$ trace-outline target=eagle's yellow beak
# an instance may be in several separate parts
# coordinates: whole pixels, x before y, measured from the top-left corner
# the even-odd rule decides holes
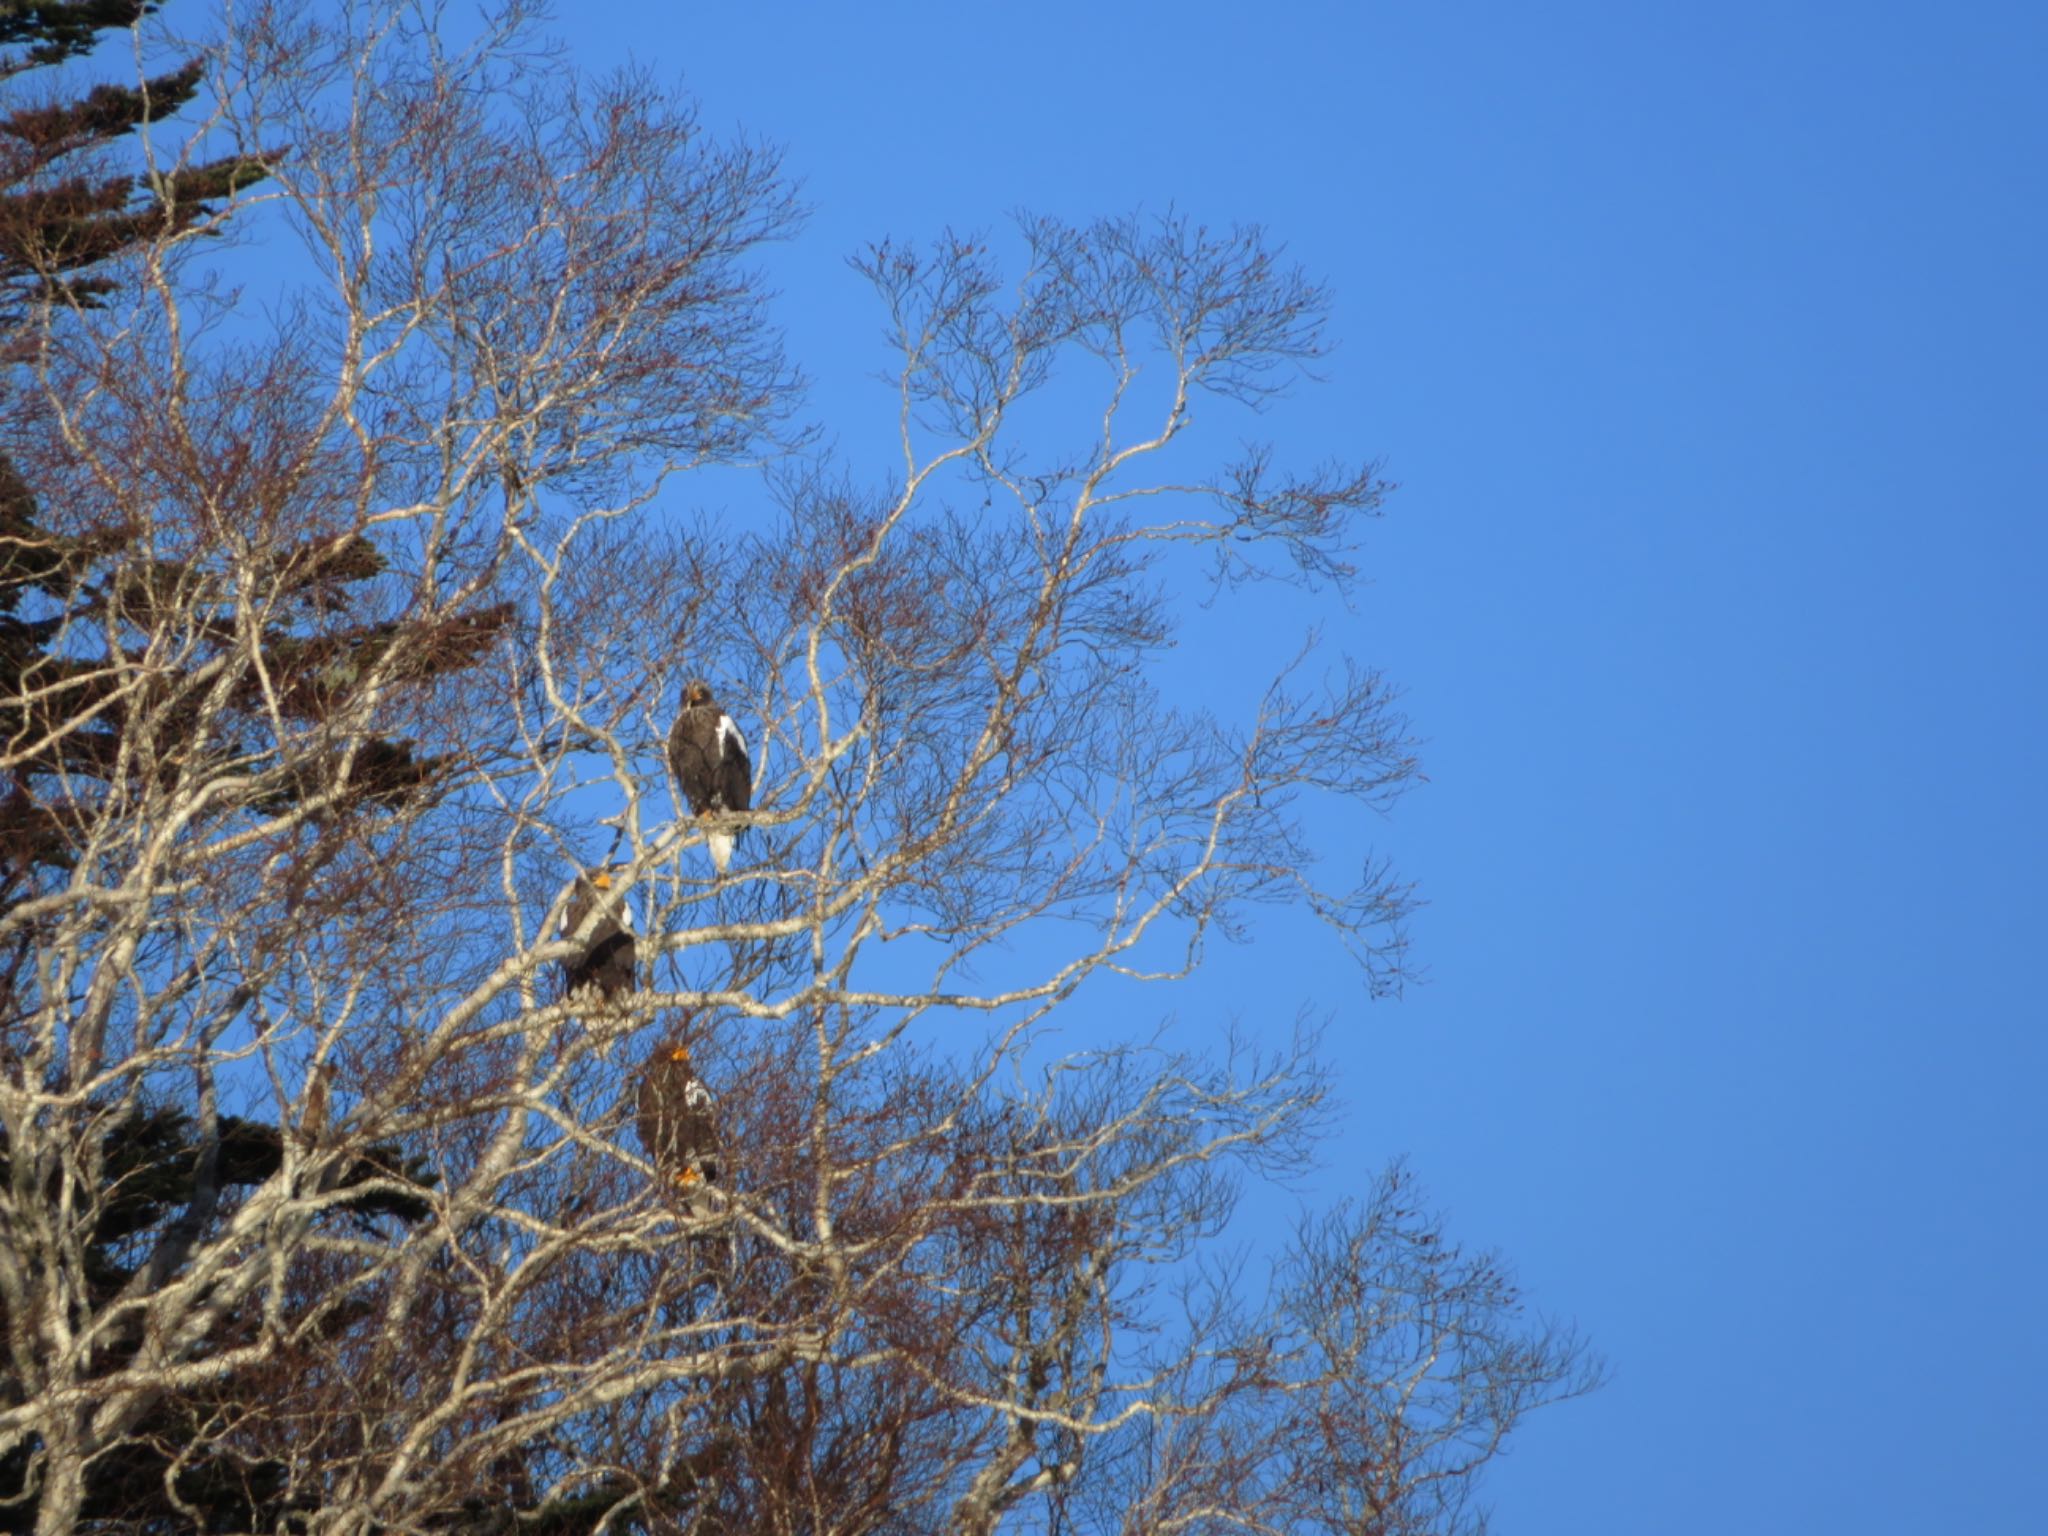
[[[594,876],[593,883],[598,890],[609,890],[613,881],[608,870],[599,872]]]

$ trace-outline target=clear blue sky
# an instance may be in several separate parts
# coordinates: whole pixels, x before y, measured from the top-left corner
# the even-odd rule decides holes
[[[1431,984],[1368,1007],[1335,950],[1288,933],[1231,954],[1179,1010],[1330,1008],[1352,1113],[1326,1187],[1405,1152],[1464,1237],[1503,1248],[1542,1305],[1580,1320],[1615,1367],[1606,1392],[1534,1420],[1489,1485],[1503,1533],[2040,1532],[2048,1505],[2044,1023],[2048,621],[2048,7],[2035,4],[991,5],[584,6],[571,18],[578,55],[680,72],[712,125],[781,143],[814,211],[803,239],[774,257],[789,338],[850,461],[881,471],[878,315],[840,257],[867,239],[999,226],[1015,207],[1078,218],[1142,207],[1265,224],[1338,291],[1330,382],[1300,394],[1272,424],[1295,454],[1379,456],[1403,487],[1369,553],[1375,583],[1332,638],[1404,683],[1433,783],[1405,801],[1381,839],[1432,902],[1414,928]],[[1188,663],[1229,664],[1194,634]]]

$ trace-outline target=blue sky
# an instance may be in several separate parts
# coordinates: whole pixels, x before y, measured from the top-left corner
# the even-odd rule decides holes
[[[2039,1448],[2048,1058],[2035,973],[2044,919],[2048,516],[2048,92],[2048,10],[2026,5],[995,5],[584,6],[569,32],[588,63],[634,56],[688,84],[710,125],[781,143],[813,211],[804,237],[772,258],[793,353],[816,379],[812,405],[856,467],[887,468],[878,314],[842,255],[873,238],[999,227],[1017,207],[1078,219],[1141,208],[1263,223],[1336,292],[1337,355],[1268,425],[1298,458],[1377,457],[1403,486],[1367,554],[1373,583],[1329,635],[1403,684],[1431,780],[1374,833],[1431,901],[1413,930],[1430,983],[1370,1007],[1334,948],[1290,927],[1232,953],[1176,1006],[1290,1020],[1298,1000],[1329,1011],[1351,1113],[1322,1192],[1404,1152],[1464,1238],[1505,1250],[1542,1306],[1580,1320],[1615,1368],[1605,1392],[1532,1421],[1489,1483],[1502,1532],[2037,1531],[2048,1469]],[[1264,595],[1243,661],[1196,625],[1177,664],[1243,688],[1300,630],[1287,598]]]

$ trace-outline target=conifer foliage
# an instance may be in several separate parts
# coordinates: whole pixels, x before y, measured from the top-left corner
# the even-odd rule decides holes
[[[191,228],[210,217],[218,201],[262,174],[260,161],[240,154],[172,167],[147,177],[109,170],[105,151],[121,143],[146,121],[172,119],[199,90],[202,65],[197,59],[132,85],[100,84],[74,100],[16,108],[0,120],[0,188],[4,188],[4,220],[0,220],[0,285],[14,317],[27,302],[94,303],[115,281],[90,271],[117,254]],[[86,54],[111,31],[132,28],[152,6],[137,0],[73,0],[55,3],[9,0],[0,7],[0,80]]]

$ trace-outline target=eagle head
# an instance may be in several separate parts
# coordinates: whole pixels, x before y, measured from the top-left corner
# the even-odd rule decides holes
[[[687,684],[684,696],[685,707],[708,705],[712,702],[712,693],[707,682],[701,679],[694,679]]]

